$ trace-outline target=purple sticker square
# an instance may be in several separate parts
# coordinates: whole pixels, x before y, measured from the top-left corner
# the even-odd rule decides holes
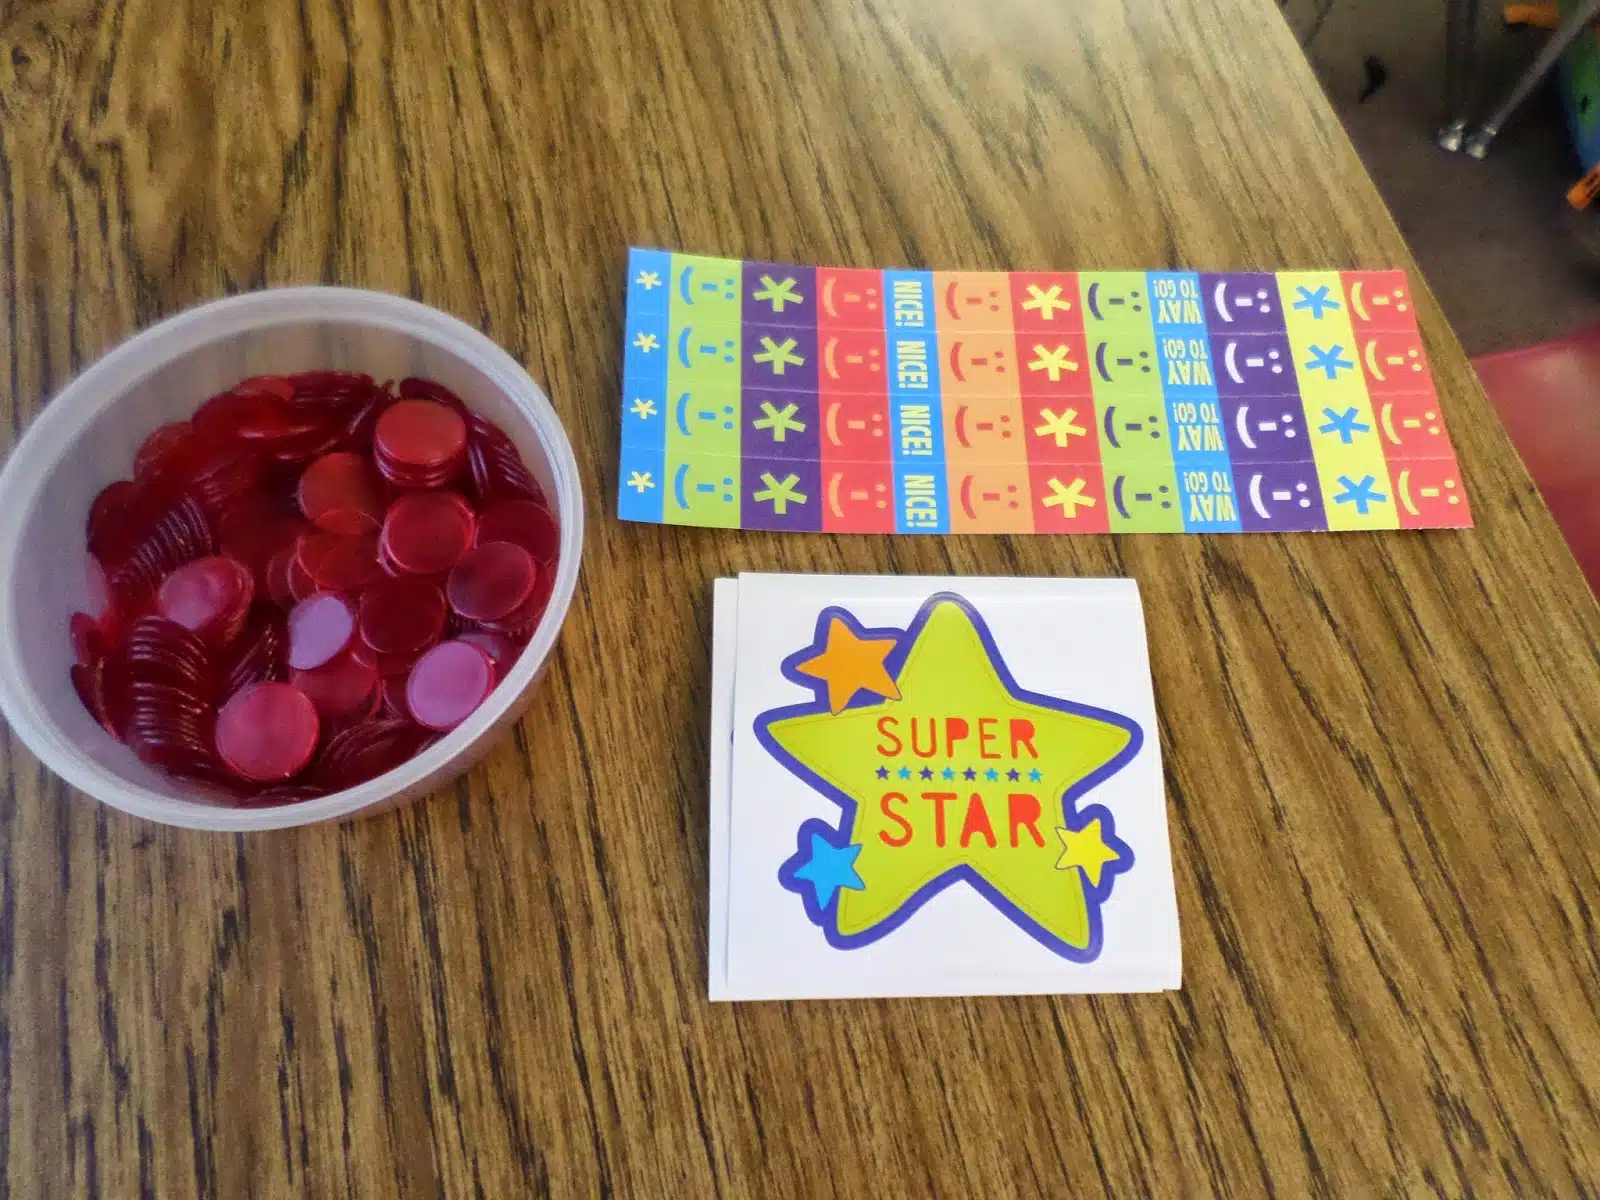
[[[1269,273],[1203,273],[1199,276],[1207,324],[1212,334],[1247,332],[1270,333],[1285,331],[1285,325],[1276,275]]]
[[[1247,468],[1235,467],[1235,483],[1239,492],[1243,529],[1253,532],[1326,530],[1327,525],[1315,463],[1296,463],[1259,464]]]
[[[1212,366],[1218,391],[1222,395],[1280,395],[1296,391],[1298,386],[1292,349],[1286,334],[1230,334],[1211,336]]]
[[[742,329],[742,382],[745,390],[766,388],[804,391],[816,394],[818,386],[818,349],[816,328],[802,328],[746,323]]]
[[[761,389],[746,389],[742,395],[742,424],[741,445],[746,456],[791,460],[820,460],[820,431],[819,398],[815,393]]]
[[[742,284],[742,318],[747,323],[798,328],[815,328],[817,324],[817,305],[814,268],[767,262],[746,262],[743,267]]]
[[[1302,404],[1298,396],[1266,396],[1262,397],[1224,397],[1221,401],[1222,418],[1231,458],[1236,463],[1290,462],[1310,462],[1314,457]]]
[[[766,459],[746,457],[742,467],[742,488],[741,524],[743,528],[799,532],[820,530],[822,525],[821,463],[814,460]]]

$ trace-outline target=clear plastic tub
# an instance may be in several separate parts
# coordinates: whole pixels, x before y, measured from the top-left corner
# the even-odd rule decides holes
[[[400,297],[352,289],[313,287],[263,291],[209,303],[173,317],[124,343],[67,386],[33,423],[0,473],[0,709],[15,732],[44,763],[79,790],[126,812],[176,826],[231,831],[281,828],[366,815],[402,805],[446,783],[470,767],[521,714],[544,668],[569,606],[579,567],[583,530],[582,490],[571,446],[548,399],[517,363],[480,333],[450,316]],[[515,668],[470,718],[423,754],[367,784],[318,799],[272,808],[225,808],[184,784],[144,765],[85,712],[70,682],[69,614],[87,606],[85,523],[91,501],[108,482],[131,475],[133,451],[158,425],[187,417],[205,398],[244,377],[320,368],[359,370],[380,379],[420,376],[441,382],[506,431],[557,508],[562,528],[559,568],[548,610]]]

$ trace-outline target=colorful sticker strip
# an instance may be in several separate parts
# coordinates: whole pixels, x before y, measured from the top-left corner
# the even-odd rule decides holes
[[[1401,271],[979,273],[814,268],[635,249],[629,254],[619,512],[627,520],[708,527],[849,533],[1055,533],[1364,530],[1471,526],[1468,503],[1416,323],[1407,278]]]

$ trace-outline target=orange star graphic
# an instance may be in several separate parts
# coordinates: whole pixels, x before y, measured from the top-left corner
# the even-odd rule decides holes
[[[902,694],[884,666],[885,660],[896,644],[896,639],[863,639],[857,636],[842,619],[834,617],[829,626],[826,647],[822,653],[797,665],[794,670],[826,682],[830,712],[840,713],[859,690],[867,690],[890,700],[899,700]]]

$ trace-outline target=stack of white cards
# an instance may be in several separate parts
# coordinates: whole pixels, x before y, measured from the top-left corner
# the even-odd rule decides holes
[[[1181,952],[1147,644],[1137,586],[1132,581],[747,575],[716,582],[710,792],[710,995],[713,1000],[1149,991],[1180,986]]]

